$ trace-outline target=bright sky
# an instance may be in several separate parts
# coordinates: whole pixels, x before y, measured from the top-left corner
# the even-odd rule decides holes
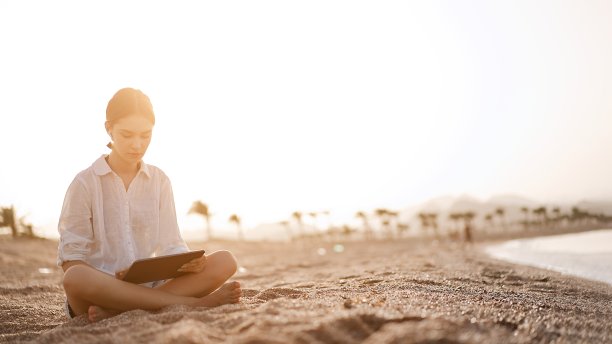
[[[612,1],[305,1],[141,2],[127,1],[0,1],[0,146],[3,150],[0,171],[0,205],[13,204],[36,225],[55,227],[65,192],[72,178],[106,150],[105,105],[117,89],[128,86],[142,89],[152,100],[157,118],[153,141],[144,160],[162,168],[172,179],[180,222],[184,229],[201,226],[201,219],[185,215],[192,201],[200,199],[209,204],[219,225],[225,225],[230,213],[238,212],[246,226],[286,219],[292,211],[330,210],[339,219],[350,217],[358,210],[371,210],[377,207],[401,208],[444,194],[468,194],[485,199],[496,194],[518,194],[538,200],[571,200],[612,197],[612,134]]]

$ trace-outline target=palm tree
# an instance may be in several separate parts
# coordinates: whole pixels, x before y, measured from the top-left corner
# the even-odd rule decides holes
[[[543,209],[543,219],[546,225],[549,226],[550,226],[550,218],[549,213],[547,207],[542,207]]]
[[[458,239],[460,230],[459,220],[463,219],[462,218],[462,214],[460,213],[451,213],[447,216],[453,223],[453,228],[450,236],[454,239]]]
[[[244,241],[244,237],[241,224],[241,220],[239,216],[235,214],[231,214],[229,218],[229,222],[235,224],[236,227],[238,232],[238,237],[240,241]]]
[[[362,221],[363,225],[364,233],[366,239],[369,239],[373,237],[372,229],[368,221],[367,215],[366,213],[362,211],[359,211],[354,215]]]
[[[571,220],[576,223],[580,223],[584,222],[584,220],[589,218],[591,215],[588,211],[584,211],[580,209],[577,207],[572,207],[572,209]]]
[[[33,226],[31,223],[21,222],[26,220],[20,220],[20,224],[22,228],[25,228],[25,235],[32,238],[36,236],[33,231]]]
[[[342,226],[341,234],[343,235],[344,239],[348,240],[355,231],[355,230],[348,225],[347,226],[346,224]]]
[[[437,217],[438,219],[438,214],[436,213],[429,213],[428,216],[428,222],[429,224],[432,228],[434,232],[434,236],[437,238],[439,238],[438,227],[438,222]]]
[[[11,207],[2,207],[1,210],[1,214],[2,220],[0,223],[0,227],[6,226],[11,228],[12,235],[13,237],[17,237],[17,228],[15,218],[15,211],[14,206],[11,205]]]
[[[390,219],[391,213],[388,209],[380,208],[375,210],[375,214],[379,219],[381,226],[382,231],[384,231],[389,237],[390,229]]]
[[[293,239],[293,235],[291,230],[289,221],[285,221],[287,220],[278,222],[278,224],[279,224],[285,228],[285,230],[287,233],[289,241],[292,241]]]
[[[495,209],[495,213],[500,220],[501,227],[504,228],[506,227],[505,222],[505,210],[503,207],[499,207]]]
[[[542,206],[541,207],[535,208],[532,210],[533,214],[540,218],[539,222],[541,227],[545,226],[546,222],[547,224],[548,219],[546,207]]]
[[[552,210],[553,215],[554,213],[554,217],[553,221],[557,227],[560,225],[561,221],[561,217],[560,212],[561,214],[560,207],[554,207]]]
[[[525,216],[524,225],[524,229],[527,230],[529,226],[529,208],[527,207],[521,207],[521,211],[523,212]]]
[[[397,225],[399,221],[399,212],[391,210],[387,210],[387,218],[388,222],[387,229],[387,235],[390,239],[391,238],[393,237],[393,233],[397,233],[398,232]]]
[[[309,212],[308,215],[312,220],[313,228],[316,232],[317,228],[317,221],[318,213],[316,212]]]
[[[464,221],[464,237],[466,242],[471,242],[472,240],[472,226],[471,222],[475,216],[474,212],[469,211],[469,212],[464,213],[461,215]]]
[[[205,218],[206,226],[207,237],[209,240],[212,239],[212,228],[210,224],[210,219],[212,215],[209,211],[209,208],[207,204],[203,202],[199,200],[194,202],[188,212],[188,214],[197,214],[202,216]]]
[[[303,235],[303,228],[302,217],[302,213],[298,211],[294,211],[291,215],[292,218],[294,219],[298,226],[299,235]]]
[[[33,225],[26,220],[26,219],[28,215],[24,215],[18,218],[18,228],[21,228],[24,235],[31,238],[37,237],[36,236],[33,231]]]
[[[428,214],[424,212],[421,212],[417,214],[421,224],[421,228],[423,231],[423,232],[427,233],[427,229],[429,228],[429,218]]]
[[[402,237],[404,233],[408,231],[410,227],[409,225],[405,223],[399,222],[397,225],[398,237]]]
[[[494,226],[493,219],[493,214],[486,214],[485,216],[485,220],[490,231]]]
[[[330,216],[330,211],[326,210],[322,211],[320,211],[319,214],[325,216],[327,220],[327,225],[328,223],[326,230],[328,231],[331,227],[332,226]]]
[[[431,213],[421,212],[417,214],[421,223],[421,227],[423,231],[427,232],[427,229],[431,227],[435,237],[439,239],[438,228],[438,221],[437,223],[438,214],[436,213]]]

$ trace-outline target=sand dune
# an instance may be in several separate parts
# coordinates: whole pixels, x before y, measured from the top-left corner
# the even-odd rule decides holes
[[[478,246],[465,248],[451,244],[431,244],[405,240],[367,243],[344,243],[343,250],[333,250],[333,243],[284,244],[219,242],[191,244],[191,248],[206,248],[208,252],[224,248],[234,252],[242,267],[234,279],[240,281],[245,289],[242,303],[214,308],[192,308],[185,306],[172,306],[153,312],[134,310],[91,325],[84,317],[66,320],[62,307],[61,271],[53,267],[57,242],[48,240],[2,239],[0,243],[0,280],[1,320],[0,340],[10,342],[72,343],[76,342],[195,343],[429,343],[433,342],[472,343],[580,342],[603,343],[612,341],[612,286],[528,267],[517,266],[488,258]]]

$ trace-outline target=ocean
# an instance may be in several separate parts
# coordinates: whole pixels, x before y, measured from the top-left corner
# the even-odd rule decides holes
[[[507,261],[556,271],[565,274],[573,275],[593,280],[605,282],[612,285],[612,229],[604,229],[580,233],[541,237],[529,239],[520,239],[508,241],[504,243],[488,246],[485,251],[495,258]]]

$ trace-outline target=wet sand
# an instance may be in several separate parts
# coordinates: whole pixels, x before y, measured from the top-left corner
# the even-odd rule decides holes
[[[470,246],[448,243],[435,244],[412,240],[348,242],[334,248],[334,243],[238,243],[228,242],[190,243],[191,249],[204,248],[209,252],[219,249],[229,249],[236,255],[242,268],[233,279],[241,282],[245,295],[241,303],[213,308],[192,308],[185,306],[172,306],[153,312],[134,310],[91,325],[83,315],[69,321],[63,311],[64,294],[61,284],[61,270],[54,266],[57,242],[44,239],[20,239],[0,238],[0,342],[73,343],[77,342],[194,343],[461,343],[612,343],[612,285],[499,261],[485,255],[482,244]]]

